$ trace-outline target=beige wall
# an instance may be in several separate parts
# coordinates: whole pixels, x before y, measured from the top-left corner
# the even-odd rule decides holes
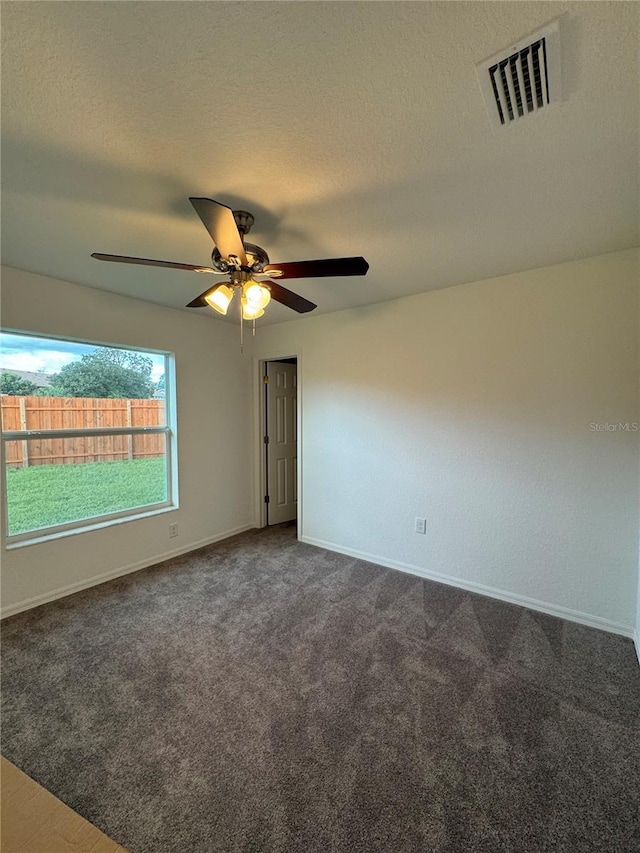
[[[178,454],[180,507],[177,511],[2,552],[2,612],[10,612],[27,603],[47,599],[62,591],[81,587],[103,577],[122,573],[129,568],[152,564],[177,551],[187,550],[252,525],[250,467],[248,456],[251,402],[249,385],[250,359],[240,355],[235,327],[227,323],[8,268],[2,268],[2,324],[4,328],[109,343],[167,350],[175,352],[177,381]],[[168,540],[168,523],[179,522],[179,538]],[[213,447],[224,449],[214,456]]]
[[[630,635],[634,626],[638,560],[638,432],[591,431],[591,423],[638,422],[638,250],[633,250],[427,293],[406,299],[260,329],[256,341],[256,359],[299,353],[302,396],[302,535],[304,540],[499,596]],[[427,517],[427,535],[414,533],[414,517]]]

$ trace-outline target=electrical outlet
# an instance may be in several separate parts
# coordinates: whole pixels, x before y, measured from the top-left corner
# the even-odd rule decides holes
[[[415,517],[415,532],[419,534],[426,534],[426,518]]]
[[[176,523],[171,523],[173,524],[169,524],[169,538],[174,538],[178,536],[178,524]]]

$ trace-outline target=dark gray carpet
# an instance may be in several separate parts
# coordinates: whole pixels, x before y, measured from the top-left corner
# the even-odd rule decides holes
[[[298,543],[292,525],[242,535],[200,551],[8,619],[3,626],[3,754],[133,853],[213,853],[219,851],[303,853],[424,853],[632,852],[640,850],[640,672],[631,641]]]

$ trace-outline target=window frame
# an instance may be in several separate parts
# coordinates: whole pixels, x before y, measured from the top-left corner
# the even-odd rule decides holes
[[[1,488],[3,504],[2,520],[4,545],[6,550],[112,526],[121,523],[148,517],[178,509],[177,428],[175,389],[175,354],[169,351],[100,342],[68,337],[55,336],[3,328],[3,333],[45,340],[80,344],[162,356],[164,360],[165,374],[165,421],[164,425],[75,429],[3,430],[0,423],[0,446]],[[165,476],[166,500],[44,527],[13,534],[9,534],[9,505],[7,489],[6,454],[6,442],[39,439],[60,439],[92,436],[161,434],[165,435]]]

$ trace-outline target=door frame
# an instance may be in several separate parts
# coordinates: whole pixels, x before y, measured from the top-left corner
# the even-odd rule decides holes
[[[265,372],[265,363],[273,361],[296,358],[297,364],[297,446],[298,450],[297,465],[297,538],[302,536],[303,483],[302,470],[302,431],[303,412],[302,407],[301,352],[288,350],[253,358],[253,367],[254,451],[254,472],[253,483],[254,505],[254,527],[263,528],[267,524],[264,498],[267,486],[266,469],[266,457],[264,441],[266,418],[266,406],[263,377]]]

